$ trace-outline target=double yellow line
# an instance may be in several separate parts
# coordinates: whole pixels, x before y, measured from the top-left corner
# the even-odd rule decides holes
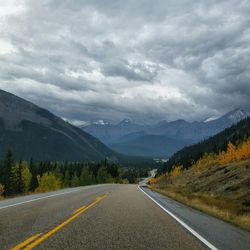
[[[28,250],[32,249],[44,241],[52,235],[68,224],[75,219],[80,215],[95,205],[107,196],[105,195],[97,197],[95,201],[86,206],[83,206],[76,210],[71,217],[45,234],[43,235],[42,233],[34,235],[19,244],[10,250],[18,250],[23,249]]]

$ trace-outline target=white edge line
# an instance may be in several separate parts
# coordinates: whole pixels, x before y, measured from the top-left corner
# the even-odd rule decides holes
[[[218,248],[217,248],[209,242],[194,230],[191,228],[185,223],[171,212],[169,211],[154,199],[148,194],[138,185],[138,188],[147,196],[162,209],[178,222],[186,229],[197,238],[202,242],[208,247],[213,250],[218,250]]]
[[[69,191],[57,194],[54,194],[50,195],[37,198],[30,200],[25,201],[12,204],[0,207],[0,210],[3,209],[16,206],[27,203],[30,203],[31,202],[40,200],[53,197],[62,195],[70,193],[76,192],[81,190],[81,187],[80,189],[74,190]]]

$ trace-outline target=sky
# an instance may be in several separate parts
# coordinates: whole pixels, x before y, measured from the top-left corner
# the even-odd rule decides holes
[[[76,124],[80,124],[101,119],[114,122],[127,118],[139,123],[152,123],[161,120],[185,119],[189,121],[202,120],[212,116],[218,116],[239,107],[250,107],[250,7],[249,0],[206,0],[202,1],[184,0],[139,0],[73,0],[0,0],[0,88],[29,100]]]

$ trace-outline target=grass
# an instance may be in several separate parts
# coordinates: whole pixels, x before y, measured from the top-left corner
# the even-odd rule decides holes
[[[164,178],[158,183],[150,187],[152,189],[156,191],[194,208],[236,225],[246,230],[250,231],[250,160],[245,161],[219,166],[213,166],[198,173],[194,173],[191,169],[183,172],[179,177],[170,179],[171,178]]]

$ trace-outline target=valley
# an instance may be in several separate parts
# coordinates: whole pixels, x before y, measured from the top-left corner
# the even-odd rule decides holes
[[[206,139],[218,133],[243,119],[247,118],[250,115],[248,111],[239,108],[231,111],[224,115],[223,116],[199,122],[198,121],[190,122],[183,120],[169,121],[163,120],[151,125],[145,124],[138,124],[128,119],[124,119],[119,124],[113,124],[102,120],[83,126],[79,126],[82,130],[87,132],[96,137],[112,149],[121,153],[131,155],[138,155],[150,157],[161,157],[165,158],[170,156],[182,148]]]

